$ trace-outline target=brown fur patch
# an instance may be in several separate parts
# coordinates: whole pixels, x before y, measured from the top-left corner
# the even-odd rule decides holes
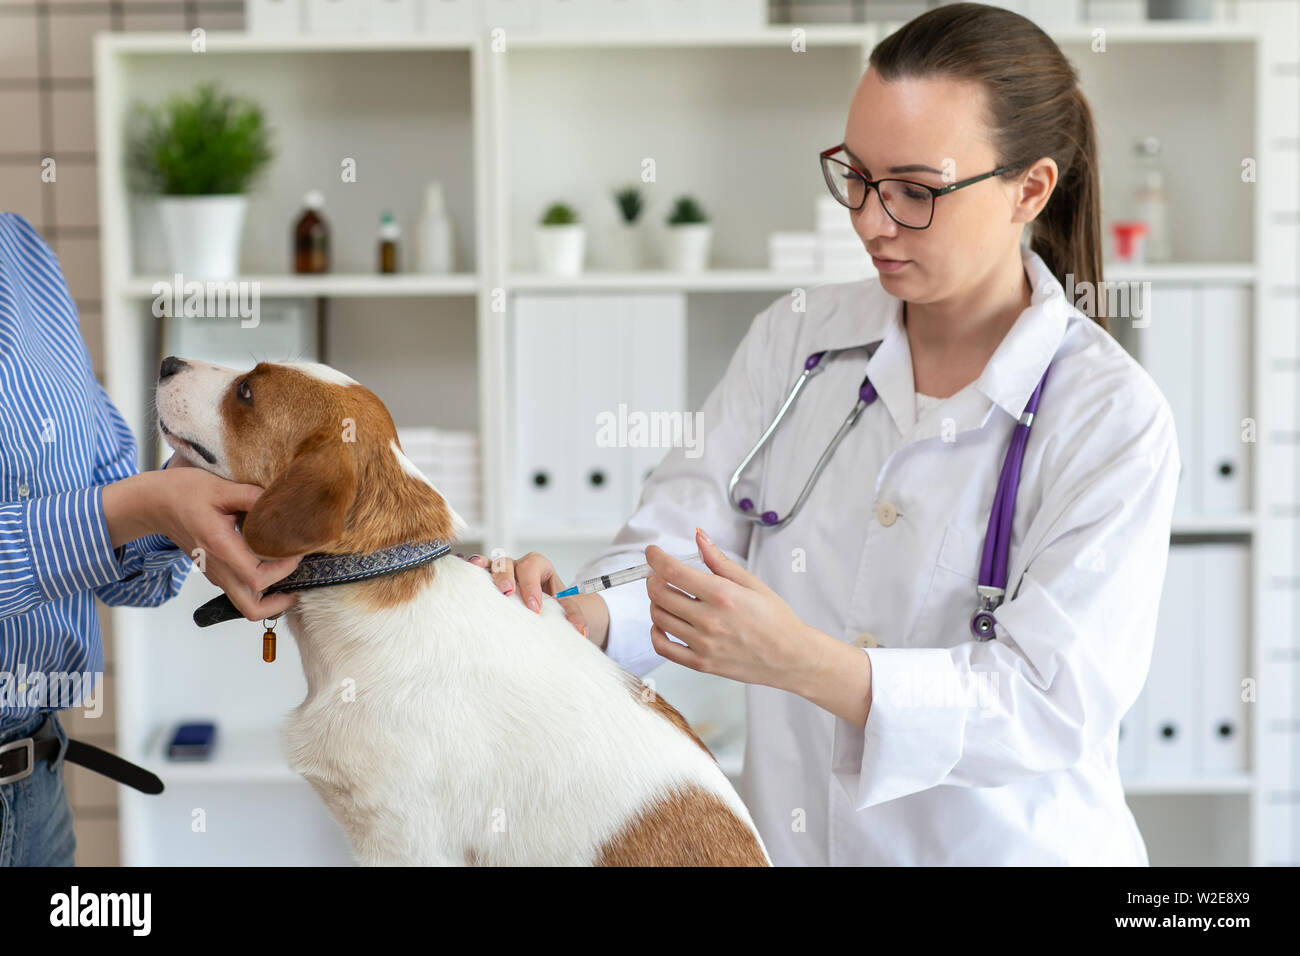
[[[660,695],[654,692],[637,677],[625,671],[623,676],[626,684],[637,699],[674,725],[697,744],[703,751],[716,761],[707,747],[694,732],[685,718]]]
[[[752,831],[719,797],[693,784],[685,789],[676,789],[647,806],[611,840],[601,847],[596,866],[768,866],[760,846]]]

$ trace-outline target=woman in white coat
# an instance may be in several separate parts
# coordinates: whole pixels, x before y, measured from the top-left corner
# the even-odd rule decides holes
[[[920,15],[876,47],[850,106],[842,150],[828,153],[829,181],[879,270],[878,278],[791,292],[757,316],[703,407],[703,454],[672,448],[645,484],[639,506],[608,548],[578,571],[578,579],[648,561],[656,572],[647,581],[564,600],[572,621],[616,661],[641,676],[666,660],[747,684],[747,744],[740,790],[776,864],[1147,864],[1144,843],[1126,804],[1116,763],[1119,720],[1135,701],[1149,668],[1180,464],[1170,408],[1150,377],[1109,335],[1103,295],[1082,300],[1092,318],[1068,299],[1102,280],[1096,140],[1091,114],[1072,67],[1052,40],[1028,20],[1000,8],[958,3]],[[1012,432],[1050,364],[1024,455],[1011,532],[1007,585],[990,641],[973,637],[971,621],[990,511]],[[837,448],[795,518],[778,528],[761,527],[732,508],[726,491],[732,472],[765,431],[812,352],[849,348],[811,381],[748,470],[740,491],[783,517],[854,402],[864,373],[878,393]],[[529,598],[564,588],[546,557],[532,553],[491,566],[500,588]],[[707,570],[670,557],[700,547]],[[923,187],[875,181],[897,175]]]

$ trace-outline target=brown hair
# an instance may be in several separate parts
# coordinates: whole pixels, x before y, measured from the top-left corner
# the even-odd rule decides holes
[[[1030,245],[1064,287],[1068,273],[1076,286],[1089,281],[1099,290],[1103,279],[1099,174],[1096,133],[1091,109],[1078,83],[1077,71],[1053,40],[1031,20],[1009,10],[977,3],[961,2],[938,7],[912,19],[873,48],[868,63],[885,83],[908,77],[939,76],[979,83],[986,91],[997,166],[1013,166],[1003,177],[1012,178],[1043,156],[1051,157],[1058,166],[1058,181],[1051,196],[1029,228]],[[1096,322],[1109,332],[1104,295],[1096,295]]]

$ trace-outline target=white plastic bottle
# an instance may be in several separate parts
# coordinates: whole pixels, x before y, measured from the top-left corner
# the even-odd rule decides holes
[[[453,252],[451,220],[446,213],[443,189],[441,182],[433,181],[426,186],[424,209],[417,228],[417,255],[418,271],[429,274],[448,274],[453,269],[452,257]]]

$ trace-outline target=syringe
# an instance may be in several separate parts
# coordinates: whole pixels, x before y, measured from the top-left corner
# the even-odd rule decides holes
[[[654,573],[654,569],[647,563],[625,569],[609,572],[590,579],[579,584],[565,589],[554,596],[558,598],[597,592],[626,583],[647,578]],[[690,554],[674,556],[677,560],[685,561],[702,560],[698,550]]]

